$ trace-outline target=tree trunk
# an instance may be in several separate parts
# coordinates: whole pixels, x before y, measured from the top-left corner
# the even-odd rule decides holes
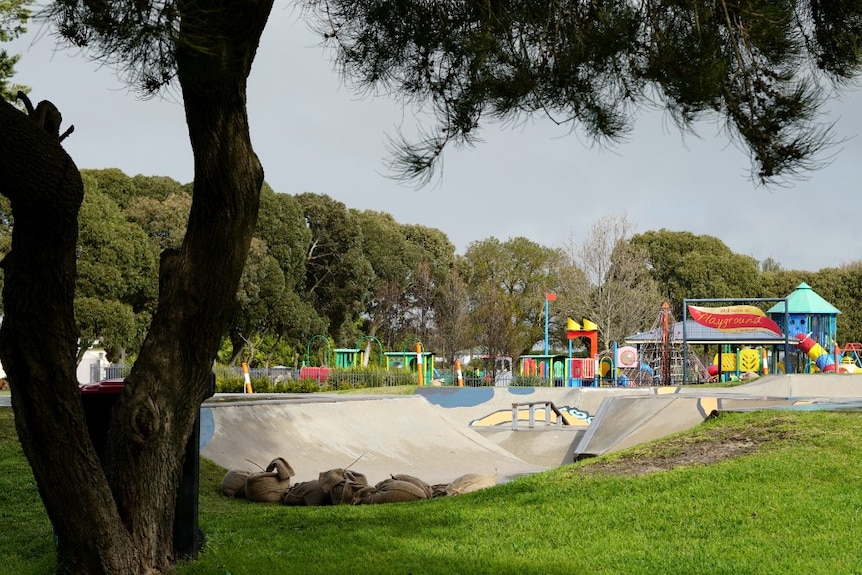
[[[12,249],[3,262],[5,316],[0,332],[0,357],[9,377],[18,433],[58,539],[58,570],[76,573],[153,573],[171,568],[174,559],[172,532],[176,491],[185,450],[227,322],[256,223],[263,171],[250,143],[246,107],[246,80],[273,1],[177,3],[182,16],[177,53],[178,71],[195,162],[194,196],[185,240],[179,251],[163,253],[160,270],[159,306],[137,360],[112,415],[104,471],[89,440],[75,374],[77,335],[73,311],[78,210],[84,193],[78,169],[56,141],[23,114],[7,104],[0,105],[0,192],[11,199],[14,221]]]

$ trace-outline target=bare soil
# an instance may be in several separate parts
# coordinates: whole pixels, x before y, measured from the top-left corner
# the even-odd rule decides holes
[[[756,453],[766,445],[793,440],[799,435],[780,418],[774,420],[759,422],[744,429],[717,428],[704,430],[698,434],[667,438],[657,443],[636,449],[617,458],[572,468],[569,473],[581,475],[636,476],[671,470],[678,467],[698,465],[708,465],[726,460]]]

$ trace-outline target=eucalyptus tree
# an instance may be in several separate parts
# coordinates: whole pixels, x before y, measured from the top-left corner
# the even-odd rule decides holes
[[[228,330],[232,348],[228,363],[236,362],[249,341],[259,341],[265,349],[265,356],[288,340],[294,345],[298,339],[305,341],[316,332],[324,322],[317,314],[308,298],[304,297],[306,277],[306,256],[309,249],[312,235],[311,229],[306,225],[302,206],[295,196],[275,192],[265,183],[261,193],[261,207],[255,235],[238,289]]]
[[[354,211],[362,230],[363,244],[362,249],[374,273],[369,300],[362,314],[365,318],[364,334],[381,339],[385,347],[390,349],[404,338],[409,320],[408,292],[410,285],[412,267],[418,256],[418,250],[407,241],[401,225],[388,213],[365,210]],[[365,346],[370,353],[370,340]]]
[[[557,291],[562,257],[561,250],[545,247],[520,236],[503,242],[492,238],[469,244],[464,256],[467,270],[466,283],[473,335],[488,354],[517,356],[527,352],[544,338],[545,294]]]
[[[707,235],[697,235],[690,232],[679,232],[664,229],[634,235],[631,240],[632,246],[645,251],[647,264],[651,274],[658,284],[661,294],[670,302],[677,317],[681,317],[682,300],[688,298],[733,298],[756,297],[760,290],[758,284],[760,274],[756,262],[752,257],[734,253],[720,239]]]
[[[137,351],[156,306],[159,246],[140,226],[129,220],[117,204],[96,185],[88,185],[79,217],[77,260],[77,279],[75,291],[76,317],[79,329],[78,360],[97,339],[114,361],[123,361],[127,349]],[[97,174],[88,174],[87,183],[99,178]]]
[[[435,304],[435,336],[429,343],[439,356],[453,363],[458,352],[469,348],[472,344],[468,294],[465,281],[459,271],[458,258],[449,269],[446,277],[438,289]]]
[[[233,303],[256,224],[264,172],[250,142],[246,104],[247,78],[274,1],[57,0],[46,6],[64,40],[123,70],[132,84],[151,96],[176,79],[181,92],[194,161],[193,197],[185,239],[177,250],[165,250],[160,258],[158,308],[112,417],[104,468],[90,444],[75,378],[76,325],[74,319],[77,219],[84,192],[80,174],[51,129],[8,104],[0,103],[0,192],[12,201],[12,247],[3,261],[4,320],[0,332],[0,354],[11,385],[17,431],[57,536],[60,568],[85,574],[168,571],[176,558],[172,537],[173,505],[185,449]],[[622,137],[637,106],[658,102],[666,107],[683,128],[691,127],[704,113],[716,113],[752,155],[757,178],[776,178],[813,165],[825,140],[815,115],[820,94],[812,66],[839,80],[858,74],[862,7],[857,1],[717,2],[666,0],[575,2],[534,2],[303,0],[357,87],[386,91],[439,115],[426,140],[403,149],[394,167],[407,177],[429,174],[447,143],[473,143],[483,120],[518,120],[537,112],[599,139]],[[335,330],[349,323],[353,309],[328,309]],[[359,279],[356,296],[366,297],[368,273],[343,276]],[[327,277],[319,268],[304,289],[318,289]],[[329,294],[315,293],[316,302],[328,301]]]
[[[402,227],[410,245],[415,247],[415,255],[412,262],[410,298],[411,320],[413,331],[427,346],[439,351],[443,343],[440,339],[438,317],[441,293],[450,279],[450,273],[455,259],[455,248],[445,233],[440,230],[417,224],[409,224]]]
[[[302,289],[320,315],[328,321],[328,332],[340,346],[354,343],[359,335],[356,325],[361,313],[365,310],[371,294],[374,271],[363,251],[363,235],[359,218],[343,204],[325,195],[305,193],[296,196],[302,210],[306,225],[312,233],[305,256],[305,281]]]
[[[262,194],[260,217],[238,288],[228,333],[233,351],[225,362],[233,364],[246,352],[250,364],[254,363],[256,354],[262,356],[267,363],[275,354],[293,350],[293,355],[313,335],[325,329],[326,321],[317,313],[303,288],[306,278],[305,257],[311,240],[311,231],[305,224],[301,206],[294,197],[286,194],[276,194],[265,184]],[[278,357],[280,363],[292,363],[288,357]],[[258,354],[246,347],[251,342]]]

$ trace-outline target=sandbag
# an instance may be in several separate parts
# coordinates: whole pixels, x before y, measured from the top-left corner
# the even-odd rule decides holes
[[[339,468],[326,471],[320,473],[318,479],[320,486],[324,491],[329,493],[332,503],[336,505],[343,504],[353,504],[355,490],[368,485],[367,479],[365,475],[361,473]]]
[[[391,474],[390,477],[395,480],[404,481],[412,483],[421,489],[427,498],[433,497],[433,491],[430,485],[424,481],[414,476],[405,474]]]
[[[295,474],[292,469],[283,458],[276,458],[271,461],[266,471],[250,474],[246,480],[245,490],[247,499],[257,502],[280,502],[290,487],[290,477]]]
[[[268,472],[276,472],[279,479],[283,481],[287,480],[295,475],[294,471],[287,461],[283,457],[279,457],[272,460],[265,470]]]
[[[441,484],[434,484],[430,486],[432,493],[432,498],[443,497],[448,495],[448,491],[449,483],[443,483]]]
[[[459,477],[448,484],[446,490],[447,495],[455,495],[467,493],[496,485],[498,480],[498,474],[496,473],[488,475],[482,474],[466,474]]]
[[[328,492],[336,485],[344,481],[348,481],[362,485],[368,485],[367,477],[362,473],[350,470],[346,470],[341,468],[337,468],[319,473],[318,480],[322,489]]]
[[[283,504],[291,506],[323,506],[332,504],[330,494],[322,489],[318,480],[312,480],[294,484],[285,494],[282,500]]]
[[[247,477],[253,472],[246,470],[231,469],[226,473],[222,480],[221,486],[222,494],[228,497],[241,498],[245,498],[245,488]]]
[[[411,502],[428,498],[422,488],[411,482],[407,481],[402,481],[390,478],[382,481],[373,487],[368,487],[358,490],[354,495],[353,504],[375,504]]]

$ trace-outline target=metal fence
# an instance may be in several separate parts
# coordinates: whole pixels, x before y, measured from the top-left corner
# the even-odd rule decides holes
[[[332,389],[385,387],[417,384],[417,374],[401,371],[384,371],[373,373],[364,373],[347,370],[324,369],[316,372],[318,376],[311,378]],[[502,386],[525,387],[562,387],[567,383],[560,379],[550,381],[539,378],[514,376],[509,372],[500,372],[493,378],[488,375],[467,375],[462,377],[463,387],[498,387]],[[301,369],[282,367],[249,368],[249,377],[254,381],[268,380],[273,386],[282,383],[301,380]],[[90,366],[91,382],[122,378],[127,376],[132,366],[115,365],[101,366],[95,364]],[[438,370],[436,379],[427,383],[431,385],[458,386],[457,375],[452,370]],[[244,376],[241,367],[218,366],[215,370],[217,378],[243,380]],[[593,380],[579,380],[577,386],[597,385]],[[605,386],[607,382],[602,381],[600,385]]]

